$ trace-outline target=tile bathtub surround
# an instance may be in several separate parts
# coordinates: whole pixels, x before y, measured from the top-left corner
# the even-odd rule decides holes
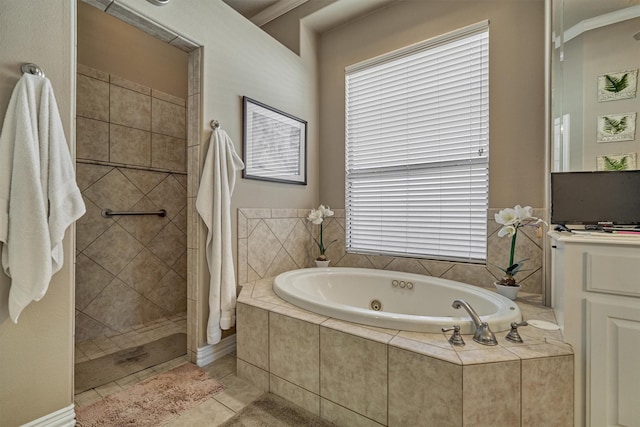
[[[523,327],[518,329],[525,342],[518,345],[505,340],[508,331],[496,333],[499,343],[495,348],[474,343],[470,335],[465,335],[466,347],[453,347],[447,342],[448,335],[411,332],[365,326],[321,316],[296,307],[278,298],[271,289],[272,279],[266,278],[247,283],[242,288],[238,301],[237,357],[238,375],[260,387],[301,406],[340,426],[433,426],[493,425],[526,426],[543,425],[572,426],[573,353],[571,347],[563,343],[559,332]],[[541,305],[539,295],[525,293],[518,303],[525,319],[540,319],[555,321],[552,310]]]
[[[175,172],[186,173],[186,121],[186,100],[86,66],[78,64],[77,106],[77,157],[79,161],[109,163],[117,166],[122,165],[151,168]]]
[[[315,266],[313,261],[319,254],[313,238],[317,237],[318,227],[305,220],[311,209],[275,209],[239,208],[238,216],[238,282],[243,283],[274,276],[285,271]],[[337,241],[326,250],[332,266],[372,268],[421,274],[453,280],[493,289],[493,283],[504,274],[493,265],[503,266],[508,260],[510,239],[497,236],[500,226],[494,221],[494,215],[500,209],[489,209],[487,223],[487,265],[482,265],[399,257],[351,254],[345,252],[345,209],[334,209],[335,216],[324,220],[324,242]],[[522,229],[517,240],[516,255],[518,259],[528,258],[525,271],[519,277],[523,292],[542,293],[542,282],[543,240],[537,237],[535,228]],[[534,216],[544,217],[544,211],[535,209]]]

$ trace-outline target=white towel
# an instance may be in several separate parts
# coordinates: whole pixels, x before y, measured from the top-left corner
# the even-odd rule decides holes
[[[224,130],[218,128],[212,134],[208,151],[206,158],[196,201],[196,208],[208,228],[206,248],[206,254],[210,275],[209,307],[210,311],[207,327],[207,340],[209,344],[217,344],[221,339],[221,329],[228,329],[235,325],[236,287],[232,248],[231,217],[231,196],[235,187],[236,173],[244,168],[241,158],[236,154],[233,143]]]
[[[39,301],[47,291],[52,275],[59,271],[63,263],[63,251],[62,242],[66,228],[85,213],[85,206],[75,180],[74,170],[52,88],[48,78],[24,74],[15,87],[8,106],[0,136],[0,250],[2,254],[2,267],[11,280],[9,299],[9,315],[16,324],[23,309],[33,301]]]

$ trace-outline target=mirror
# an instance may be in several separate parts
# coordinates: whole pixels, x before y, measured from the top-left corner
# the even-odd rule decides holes
[[[553,123],[551,171],[583,171],[640,169],[640,116],[640,88],[637,83],[640,64],[640,0],[553,0],[552,5],[553,44],[552,49],[552,113]]]

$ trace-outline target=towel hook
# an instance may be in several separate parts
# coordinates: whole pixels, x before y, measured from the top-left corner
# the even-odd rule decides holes
[[[45,78],[45,75],[41,68],[37,65],[33,63],[26,63],[21,66],[21,69],[22,73],[27,73],[40,76]]]
[[[219,129],[220,125],[218,121],[214,119],[215,120],[211,120],[210,125],[213,130]]]

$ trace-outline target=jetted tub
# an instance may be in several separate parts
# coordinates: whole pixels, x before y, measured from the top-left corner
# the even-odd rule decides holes
[[[275,278],[273,288],[279,297],[297,306],[319,314],[343,320],[372,326],[418,332],[441,333],[441,328],[460,324],[463,335],[473,333],[475,325],[464,308],[454,309],[451,304],[457,299],[465,300],[475,310],[482,320],[488,322],[493,332],[508,330],[512,321],[519,322],[522,318],[519,307],[512,301],[494,292],[470,285],[450,280],[415,274],[373,269],[331,267],[294,270],[280,274]]]

